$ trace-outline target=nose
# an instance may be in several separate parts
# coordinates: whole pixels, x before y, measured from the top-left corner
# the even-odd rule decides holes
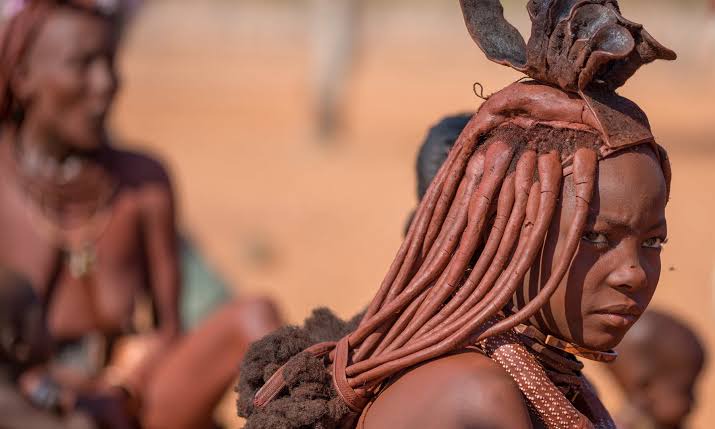
[[[640,257],[640,246],[635,242],[622,242],[619,247],[619,251],[614,253],[613,255],[616,266],[607,277],[606,281],[612,288],[636,291],[647,287],[647,275],[645,270],[642,265]]]

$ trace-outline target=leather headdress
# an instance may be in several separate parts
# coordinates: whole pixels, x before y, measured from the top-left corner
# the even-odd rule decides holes
[[[622,16],[616,0],[530,0],[527,7],[532,23],[532,34],[527,44],[514,26],[505,19],[500,0],[460,0],[465,22],[471,36],[490,60],[513,68],[540,82],[577,94],[585,101],[596,120],[595,128],[601,132],[605,143],[612,151],[654,140],[646,116],[633,102],[617,95],[614,91],[622,85],[643,65],[659,59],[675,60],[676,54],[656,41],[641,25],[628,20]]]

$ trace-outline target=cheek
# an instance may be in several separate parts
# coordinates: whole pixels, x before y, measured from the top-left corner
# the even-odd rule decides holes
[[[559,331],[569,333],[572,340],[582,340],[584,315],[587,313],[595,299],[603,287],[605,278],[607,274],[607,262],[597,253],[582,244],[576,254],[568,272],[551,301],[551,306],[554,317],[559,326]]]
[[[534,298],[539,291],[547,282],[558,265],[559,257],[562,253],[565,246],[566,236],[569,226],[567,220],[569,216],[569,210],[560,205],[556,208],[556,215],[552,221],[537,265],[535,265],[530,274],[528,284],[528,290],[524,291],[524,295],[529,300]],[[559,285],[550,298],[548,306],[542,310],[540,323],[547,325],[548,329],[553,332],[562,332],[566,326],[568,303],[566,305],[569,273],[567,272]]]
[[[598,261],[600,256],[582,243],[580,245],[573,259],[569,269],[549,301],[548,307],[541,312],[542,319],[537,322],[545,325],[546,329],[557,334],[565,339],[574,341],[579,339],[581,330],[583,301],[588,301],[588,297],[595,289],[605,275],[599,267]],[[569,221],[569,213],[566,208],[561,214],[561,218],[552,223],[547,240],[544,246],[541,261],[539,284],[543,286],[555,269],[566,242],[566,234],[570,226]],[[533,272],[529,283],[532,287],[525,293],[532,299],[536,292],[534,286],[535,280]]]
[[[95,141],[96,128],[90,114],[85,81],[76,73],[67,72],[54,78],[52,83],[48,90],[48,104],[46,108],[47,121],[59,137],[75,143]]]
[[[659,281],[661,273],[661,251],[645,250],[645,254],[641,257],[642,265],[648,280],[648,288],[651,292],[651,294],[654,293]]]
[[[570,265],[569,270],[549,302],[548,311],[542,312],[543,322],[549,331],[568,341],[583,345],[585,340],[593,336],[589,332],[588,326],[584,325],[588,313],[595,306],[604,290],[608,289],[605,280],[609,272],[608,257],[582,241]],[[545,275],[556,265],[552,255],[559,253],[560,243],[547,242],[544,251],[541,283],[545,282]]]
[[[615,255],[599,252],[587,244],[582,244],[572,264],[571,277],[571,282],[580,281],[582,292],[584,296],[583,304],[586,308],[590,302],[589,297],[595,295],[601,290],[607,288],[607,279],[609,274],[613,268]],[[572,282],[571,286],[576,286]]]
[[[79,73],[68,66],[57,66],[53,70],[49,70],[41,85],[38,96],[43,106],[51,112],[49,112],[62,121],[70,121],[79,119],[79,112],[86,94],[84,81]],[[59,122],[61,126],[66,122]]]

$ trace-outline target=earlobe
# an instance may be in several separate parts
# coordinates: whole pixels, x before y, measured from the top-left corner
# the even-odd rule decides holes
[[[23,61],[15,67],[10,78],[10,89],[16,101],[22,105],[26,105],[32,94],[32,82],[29,74],[27,65],[25,61]]]

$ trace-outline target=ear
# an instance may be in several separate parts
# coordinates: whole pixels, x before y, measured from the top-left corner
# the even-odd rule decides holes
[[[473,39],[491,61],[508,66],[520,71],[525,70],[527,59],[526,44],[519,31],[505,19],[502,6],[500,0],[460,0],[462,10],[467,28]]]
[[[32,97],[34,90],[34,80],[32,77],[27,64],[27,60],[22,60],[12,71],[10,78],[9,85],[11,91],[14,97],[21,105],[25,106]]]

